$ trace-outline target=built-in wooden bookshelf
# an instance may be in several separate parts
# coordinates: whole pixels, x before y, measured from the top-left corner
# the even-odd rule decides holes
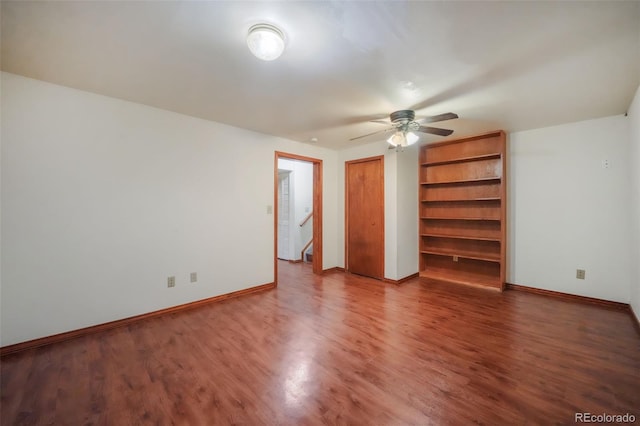
[[[420,255],[420,277],[491,288],[500,290],[504,288],[506,276],[506,139],[504,131],[496,131],[487,134],[423,146],[420,152]]]

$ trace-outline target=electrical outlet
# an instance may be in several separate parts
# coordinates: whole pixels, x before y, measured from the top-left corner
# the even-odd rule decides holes
[[[576,278],[584,280],[585,278],[585,270],[581,269],[577,269],[576,274]]]
[[[192,272],[190,275],[190,282],[193,283],[197,282],[197,274],[196,272]]]
[[[175,287],[175,276],[169,276],[167,280],[167,287],[170,288]]]

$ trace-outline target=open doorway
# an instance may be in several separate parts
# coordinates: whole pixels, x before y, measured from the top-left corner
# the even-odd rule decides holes
[[[277,285],[278,279],[278,261],[302,262],[310,261],[313,273],[318,274],[322,273],[322,160],[318,159],[280,152],[275,152],[274,203],[275,207],[274,218],[274,279]]]

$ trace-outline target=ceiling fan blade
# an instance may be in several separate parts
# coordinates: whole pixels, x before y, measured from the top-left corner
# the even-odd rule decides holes
[[[416,121],[423,123],[429,123],[442,121],[460,118],[457,114],[449,112],[450,113],[446,113],[434,116],[428,117],[423,118]]]
[[[360,136],[354,138],[348,139],[351,141],[363,138],[377,134],[388,132],[396,129],[393,127],[391,127],[389,128],[371,133]]]
[[[369,122],[383,124],[387,125],[391,125],[392,124],[388,121],[380,120],[372,120]]]
[[[438,128],[424,126],[420,126],[419,131],[425,133],[437,135],[442,136],[447,136],[452,134],[454,130]]]

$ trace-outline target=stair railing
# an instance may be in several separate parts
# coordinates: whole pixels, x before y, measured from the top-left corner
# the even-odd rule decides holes
[[[310,246],[312,245],[313,241],[313,233],[310,240],[306,243],[301,251],[301,258],[303,262],[305,262],[305,258],[304,257],[305,253]],[[300,227],[302,227],[313,218],[313,211],[311,211],[299,224]]]

